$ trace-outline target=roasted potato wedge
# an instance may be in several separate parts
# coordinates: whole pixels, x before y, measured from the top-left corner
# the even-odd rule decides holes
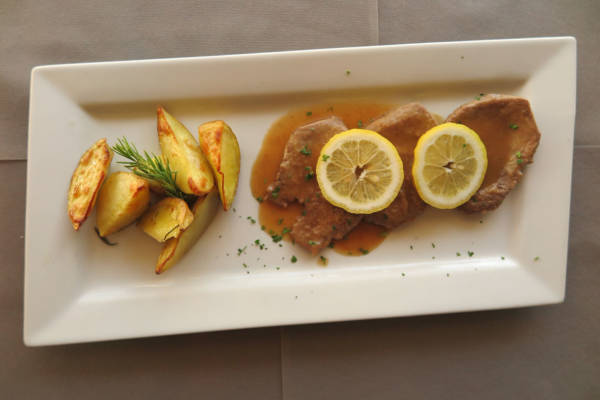
[[[67,209],[73,228],[77,231],[93,209],[100,188],[106,177],[113,156],[113,152],[108,145],[105,138],[99,140],[86,151],[81,157],[78,164],[73,173],[68,192],[68,202]]]
[[[136,220],[148,208],[150,200],[150,194],[148,182],[144,179],[130,172],[124,172],[120,171],[110,175],[103,186],[98,197],[97,218],[96,225],[98,229],[100,236],[104,237],[118,231]]]
[[[194,245],[210,224],[217,213],[219,201],[217,191],[213,190],[204,197],[198,199],[195,203],[192,211],[194,215],[193,221],[187,229],[181,233],[179,237],[169,239],[164,245],[158,259],[155,270],[156,274],[159,274],[170,268],[177,263],[186,252]]]
[[[192,223],[194,216],[185,201],[179,198],[171,197],[166,197],[152,206],[144,214],[137,225],[147,234],[159,242],[163,242],[171,238],[176,238]]]
[[[222,204],[225,211],[229,209],[233,202],[237,188],[240,169],[240,149],[235,135],[229,126],[223,121],[218,120],[202,124],[198,129],[199,139],[200,145],[202,150],[213,170]]]
[[[209,192],[214,187],[214,180],[212,172],[208,163],[202,152],[198,143],[189,131],[184,126],[161,107],[157,108],[157,126],[159,142],[163,155],[168,161],[171,169],[177,172],[176,179],[177,186],[185,193],[201,196]]]

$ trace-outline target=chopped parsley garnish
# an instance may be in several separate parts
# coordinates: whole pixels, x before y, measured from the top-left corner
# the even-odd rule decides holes
[[[521,152],[520,151],[515,154],[515,155],[517,158],[517,163],[520,164],[524,161],[522,160],[521,156]]]
[[[316,241],[310,240],[309,239],[308,244],[311,246],[313,246],[318,244]]]
[[[280,267],[276,267],[276,270],[280,270]]]
[[[271,193],[271,197],[273,198],[277,198],[279,194],[280,188],[280,186],[276,186],[272,191]]]
[[[256,222],[256,220],[250,216],[247,217],[248,222],[249,220],[251,224],[255,224]]]
[[[306,116],[311,116],[312,115],[312,111],[307,111],[306,114]]]
[[[328,246],[330,248],[334,248],[335,244],[333,241],[331,241]]]
[[[294,254],[291,258],[291,262],[294,263],[298,262],[297,261],[297,258]]]
[[[305,170],[308,171],[306,175],[305,174],[305,179],[308,180],[312,179],[315,175],[314,170],[313,172],[312,167],[306,165]]]
[[[431,244],[432,248],[435,248],[435,246],[436,248],[435,243],[432,242]]]
[[[324,154],[322,155],[322,159],[325,163],[330,157],[330,156],[326,154]]]
[[[514,130],[518,129],[518,125],[514,124],[511,124],[509,127],[513,130]]]
[[[245,268],[249,268],[248,267],[246,263],[243,263],[243,267]]]
[[[476,101],[477,100],[480,100],[482,96],[483,98],[484,94],[485,93],[481,93],[477,96],[475,96]]]
[[[239,256],[244,253],[245,253],[247,246],[242,247],[244,248],[238,248],[237,251],[237,255]]]
[[[363,127],[363,123],[362,120],[359,120],[357,124],[358,128],[362,128]]]
[[[311,150],[305,145],[304,146],[301,150],[298,151],[302,154],[307,156],[311,154]]]
[[[263,201],[263,198],[260,196],[255,199],[260,203],[264,202]]]
[[[466,146],[466,143],[463,143],[462,147],[465,148],[466,148],[467,144]]]
[[[503,256],[501,256],[501,260],[505,260],[505,257]]]
[[[413,245],[408,246],[410,247],[410,250],[413,250],[414,249]]]
[[[539,261],[540,259],[539,255],[538,257],[537,255],[534,259],[534,261]]]
[[[291,230],[290,228],[286,227],[284,227],[281,233],[283,235],[284,235],[290,232]]]
[[[461,256],[461,253],[460,252],[456,252],[456,256],[459,256],[457,257]]]
[[[359,250],[362,254],[366,254],[365,255],[369,253],[369,250],[367,250],[363,248],[359,248]]]
[[[474,252],[470,251],[468,251],[468,256],[471,257],[474,255]]]
[[[274,233],[271,237],[273,241],[274,242],[276,243],[282,240],[283,239],[282,235],[275,234]]]
[[[283,218],[279,218],[277,223],[279,224],[277,225],[281,225],[283,221]]]
[[[351,72],[348,68],[345,72],[345,73],[347,76],[351,74]]]
[[[265,231],[264,230],[266,229],[265,225],[261,225],[261,230]]]
[[[322,256],[320,256],[320,260],[321,264],[326,266],[328,263],[328,259],[326,257]]]

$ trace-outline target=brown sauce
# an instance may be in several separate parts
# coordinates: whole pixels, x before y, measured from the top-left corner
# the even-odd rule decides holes
[[[262,199],[269,184],[274,181],[282,159],[286,144],[291,134],[300,126],[334,115],[342,119],[348,129],[366,126],[374,119],[396,106],[392,104],[360,103],[329,103],[309,106],[290,111],[275,122],[271,127],[265,137],[261,148],[253,167],[251,177],[251,188],[253,196],[258,199]],[[333,249],[341,254],[352,255],[363,255],[377,247],[385,238],[383,234],[384,229],[371,224],[361,223],[344,239],[335,241]],[[297,203],[291,204],[286,208],[280,207],[268,201],[261,201],[259,207],[259,222],[270,235],[278,235],[284,232],[284,228],[291,228],[296,218],[301,214],[304,207]],[[283,235],[283,240],[290,240],[289,235]]]
[[[283,235],[284,240],[292,240],[286,234],[302,211],[304,206],[296,203],[291,204],[286,208],[280,207],[268,201],[260,201],[264,197],[268,185],[275,180],[282,159],[286,144],[291,134],[300,126],[334,115],[342,119],[348,129],[366,126],[373,120],[397,105],[357,102],[355,103],[328,103],[306,106],[291,111],[280,118],[272,125],[263,140],[262,146],[253,166],[251,177],[251,189],[253,196],[259,200],[259,221],[265,231],[271,235]],[[362,222],[343,239],[334,241],[333,248],[338,253],[348,255],[364,255],[376,248],[385,240],[387,231],[383,228],[366,222]],[[506,144],[499,135],[482,138],[488,152],[488,167],[484,182],[491,182],[497,179],[506,161]],[[437,122],[444,122],[440,116],[434,114]],[[394,143],[405,148],[407,143]],[[485,127],[480,127],[482,131],[490,131]],[[417,143],[410,143],[411,149]]]

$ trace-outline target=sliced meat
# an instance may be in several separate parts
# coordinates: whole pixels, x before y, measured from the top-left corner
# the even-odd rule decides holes
[[[365,221],[392,229],[414,218],[424,211],[426,205],[420,198],[412,182],[411,174],[414,148],[420,136],[436,125],[436,121],[430,113],[420,103],[410,103],[391,110],[371,123],[365,128],[380,133],[395,145],[403,162],[405,178],[400,192],[394,201],[385,209],[379,212],[365,216]]]
[[[334,206],[329,203],[321,196],[319,191],[315,191],[315,195],[308,197],[305,202],[305,213],[297,219],[292,228],[291,235],[296,243],[301,245],[307,249],[313,254],[318,254],[321,250],[329,245],[332,239],[341,239],[355,227],[362,219],[363,215],[351,214],[340,208]]]
[[[313,194],[315,182],[314,172],[319,154],[321,149],[332,136],[348,129],[339,117],[331,117],[326,119],[320,120],[298,128],[290,137],[286,145],[282,162],[275,181],[267,187],[267,196],[272,202],[285,207],[288,203],[296,200],[303,204],[308,195]]]
[[[523,98],[505,95],[487,95],[482,98],[463,105],[450,114],[446,121],[464,124],[477,132],[487,149],[488,165],[484,180],[480,188],[472,198],[460,208],[467,212],[491,211],[497,208],[512,189],[516,186],[523,174],[524,166],[533,162],[533,157],[539,143],[541,135],[538,129],[528,101]]]
[[[314,173],[316,167],[317,159],[322,148],[332,136],[348,129],[338,117],[331,117],[298,128],[290,137],[286,145],[283,159],[275,181],[267,187],[267,199],[281,206],[286,206],[291,202],[296,201],[305,204],[304,214],[297,219],[292,228],[290,234],[296,243],[308,249],[311,253],[316,254],[322,249],[328,246],[332,239],[340,239],[353,229],[362,220],[362,215],[354,215],[332,205],[322,198]]]

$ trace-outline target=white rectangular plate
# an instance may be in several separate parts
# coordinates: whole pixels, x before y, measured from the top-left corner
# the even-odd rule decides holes
[[[575,105],[576,44],[574,38],[543,38],[350,48],[211,57],[65,65],[37,67],[32,72],[30,107],[26,226],[24,341],[29,346],[263,326],[516,307],[560,302],[564,298]],[[364,257],[344,257],[328,250],[329,266],[321,267],[300,249],[288,243],[277,247],[247,216],[257,217],[257,205],[249,189],[250,171],[265,133],[276,119],[294,107],[329,101],[368,99],[399,103],[418,100],[433,112],[444,115],[481,92],[515,94],[530,100],[542,137],[533,165],[528,167],[525,177],[498,210],[480,217],[430,209],[417,220],[393,232],[379,248]],[[113,144],[118,137],[126,136],[140,148],[157,152],[155,105],[162,104],[193,132],[202,121],[226,119],[238,136],[242,152],[241,176],[233,212],[220,212],[200,241],[176,267],[159,277],[152,271],[161,246],[134,227],[110,237],[120,244],[110,248],[99,241],[93,230],[95,214],[75,233],[66,214],[66,192],[71,174],[82,152],[101,136]],[[256,238],[269,243],[268,252],[251,245]],[[238,257],[237,249],[246,246],[246,252]],[[290,256],[296,255],[299,262],[291,263]]]

